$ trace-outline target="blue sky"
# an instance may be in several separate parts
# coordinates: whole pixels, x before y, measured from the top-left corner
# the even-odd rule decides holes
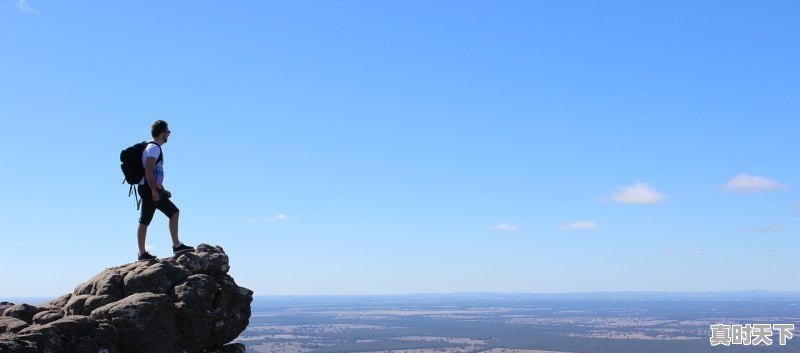
[[[661,1],[436,1],[136,2],[1,1],[0,9],[0,165],[0,297],[61,295],[105,268],[135,260],[137,213],[118,166],[119,150],[149,137],[149,125],[157,119],[167,120],[173,133],[165,149],[165,182],[181,212],[181,235],[186,244],[221,244],[231,256],[232,276],[257,294],[383,294],[485,291],[510,292],[800,290],[794,275],[800,243],[800,207],[798,153],[800,82],[800,6],[795,2]],[[158,256],[170,255],[167,219],[158,213],[149,230],[148,247]]]

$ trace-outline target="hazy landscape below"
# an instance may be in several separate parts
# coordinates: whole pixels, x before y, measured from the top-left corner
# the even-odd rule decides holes
[[[591,293],[569,294],[495,294],[489,293],[391,296],[315,297],[258,297],[254,300],[251,324],[238,340],[248,346],[248,352],[273,353],[529,353],[551,352],[623,353],[644,352],[800,352],[800,338],[789,340],[787,346],[779,346],[776,332],[772,346],[710,346],[711,324],[793,323],[800,328],[800,293],[756,292],[716,292],[712,293]]]

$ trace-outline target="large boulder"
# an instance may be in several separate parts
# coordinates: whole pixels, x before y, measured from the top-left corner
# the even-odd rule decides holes
[[[6,308],[2,315],[19,319],[26,322],[26,323],[31,324],[34,316],[40,310],[36,307],[28,304],[18,304]]]
[[[19,332],[17,336],[18,340],[30,342],[41,351],[56,353],[94,353],[103,351],[112,352],[118,352],[117,347],[118,335],[115,327],[106,323],[101,323],[87,316],[73,315],[42,325],[32,325]]]
[[[24,321],[13,317],[7,316],[2,316],[0,319],[0,334],[7,333],[15,333],[27,327],[29,325]]]
[[[183,253],[170,258],[132,263],[107,269],[76,287],[74,291],[40,306],[0,302],[0,353],[41,352],[59,353],[63,352],[154,353],[245,352],[242,344],[229,344],[248,326],[253,292],[236,284],[233,278],[227,274],[230,268],[228,256],[221,247],[200,244],[195,251]]]
[[[41,325],[47,324],[58,320],[64,317],[63,311],[59,310],[46,310],[38,313],[33,317],[33,323]]]
[[[174,351],[174,341],[176,337],[176,309],[169,297],[165,294],[143,293],[137,293],[123,299],[96,309],[91,314],[91,318],[111,323],[119,332],[118,348],[123,352],[135,352],[170,353]]]

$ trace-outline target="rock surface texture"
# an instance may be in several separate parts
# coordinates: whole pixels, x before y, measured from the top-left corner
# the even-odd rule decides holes
[[[0,302],[0,353],[22,352],[55,353],[180,353],[245,352],[242,344],[227,344],[236,338],[248,326],[251,313],[252,291],[237,285],[228,274],[230,260],[221,247],[200,244],[195,251],[182,253],[170,258],[133,263],[105,270],[79,286],[71,293],[45,304],[37,306]]]

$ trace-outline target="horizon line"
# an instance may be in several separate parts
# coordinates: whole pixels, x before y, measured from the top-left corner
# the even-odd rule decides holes
[[[254,297],[368,297],[415,296],[424,296],[428,295],[433,296],[462,295],[570,295],[593,294],[696,294],[751,293],[794,294],[800,295],[800,290],[773,290],[751,289],[745,289],[743,290],[704,290],[692,291],[684,290],[668,291],[646,290],[602,291],[582,291],[560,292],[510,292],[476,291],[444,292],[422,292],[400,293],[364,294],[268,294],[254,295]]]
[[[399,297],[422,296],[470,296],[493,295],[526,296],[561,296],[584,295],[612,295],[631,294],[648,295],[659,294],[663,295],[720,294],[775,294],[796,295],[800,296],[800,290],[772,290],[751,289],[747,290],[718,290],[684,291],[658,291],[648,290],[636,291],[632,290],[622,291],[585,291],[563,292],[503,292],[481,291],[449,292],[429,292],[382,294],[269,294],[253,295],[254,298],[288,298],[295,297],[299,298],[322,297],[340,298],[355,297]],[[33,299],[38,300],[54,300],[62,295],[56,296],[0,296],[0,302],[24,299],[29,300]]]

